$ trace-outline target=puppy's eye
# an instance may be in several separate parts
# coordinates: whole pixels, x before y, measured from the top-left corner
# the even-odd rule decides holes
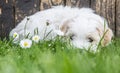
[[[73,40],[75,35],[73,33],[70,37],[70,40]]]
[[[91,44],[94,40],[92,39],[94,38],[89,37],[88,40]]]

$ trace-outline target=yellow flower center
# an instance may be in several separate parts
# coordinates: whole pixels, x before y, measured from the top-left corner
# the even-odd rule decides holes
[[[38,37],[35,37],[34,40],[38,40]]]
[[[14,38],[17,37],[17,34],[14,34],[13,36]]]
[[[28,46],[29,44],[26,42],[24,42],[24,46]]]

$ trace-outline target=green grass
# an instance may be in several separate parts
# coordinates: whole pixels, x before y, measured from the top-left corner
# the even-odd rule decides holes
[[[12,44],[11,42],[4,40],[5,41],[0,41],[0,73],[120,73],[120,39],[116,39],[108,46],[103,48],[99,48],[100,50],[100,52],[94,53],[88,51],[77,49],[71,46],[65,42],[59,40],[47,41],[41,41],[41,42],[37,44],[33,44],[33,45],[31,48],[27,49],[23,49],[18,45]]]

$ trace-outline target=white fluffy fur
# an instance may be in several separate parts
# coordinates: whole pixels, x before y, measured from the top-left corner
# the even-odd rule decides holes
[[[98,44],[100,39],[103,34],[104,28],[104,19],[98,15],[94,13],[94,11],[88,8],[80,8],[82,9],[77,8],[73,8],[66,6],[65,7],[61,6],[57,6],[50,9],[38,12],[30,16],[26,17],[11,31],[10,36],[12,36],[14,32],[18,32],[16,33],[20,34],[20,39],[23,39],[24,34],[24,30],[25,24],[26,24],[26,30],[28,34],[29,32],[31,37],[32,36],[34,35],[34,29],[38,28],[41,41],[44,38],[45,29],[47,33],[45,35],[47,35],[52,29],[52,31],[47,38],[48,39],[53,39],[57,35],[70,36],[72,38],[71,43],[76,47],[80,48],[84,48],[88,49],[88,48],[91,44],[94,45],[94,49],[93,47],[92,50],[96,50],[95,46]],[[110,34],[108,34],[108,38],[109,36],[110,38],[107,43],[110,42],[112,35],[112,33],[110,29]],[[107,24],[105,27],[106,30],[109,29]],[[29,18],[29,20],[27,24],[26,23],[27,21],[27,18]],[[49,24],[47,27],[46,23],[47,21]],[[93,42],[90,42],[91,40],[92,37]],[[15,39],[15,41],[17,40],[19,39]],[[46,29],[47,28],[47,31]]]

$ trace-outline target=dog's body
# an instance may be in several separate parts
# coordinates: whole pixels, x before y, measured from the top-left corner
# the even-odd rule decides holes
[[[77,47],[80,48],[88,48],[91,44],[95,45],[99,43],[101,37],[103,36],[105,30],[106,31],[107,31],[102,42],[103,45],[107,45],[111,40],[112,35],[113,36],[112,32],[109,28],[107,24],[105,26],[104,23],[104,19],[98,15],[95,14],[94,11],[88,8],[80,8],[82,9],[67,7],[68,6],[64,7],[62,6],[58,6],[50,9],[38,12],[33,15],[26,17],[11,31],[10,36],[12,36],[14,32],[18,32],[16,33],[20,34],[20,39],[23,39],[25,31],[23,30],[26,30],[26,34],[30,33],[29,37],[34,35],[34,31],[37,27],[38,28],[39,34],[41,41],[50,31],[50,33],[47,37],[47,39],[52,39],[58,35],[66,36],[70,36],[72,44]],[[19,39],[15,39],[15,41],[17,40]],[[59,32],[61,33],[58,33]]]

